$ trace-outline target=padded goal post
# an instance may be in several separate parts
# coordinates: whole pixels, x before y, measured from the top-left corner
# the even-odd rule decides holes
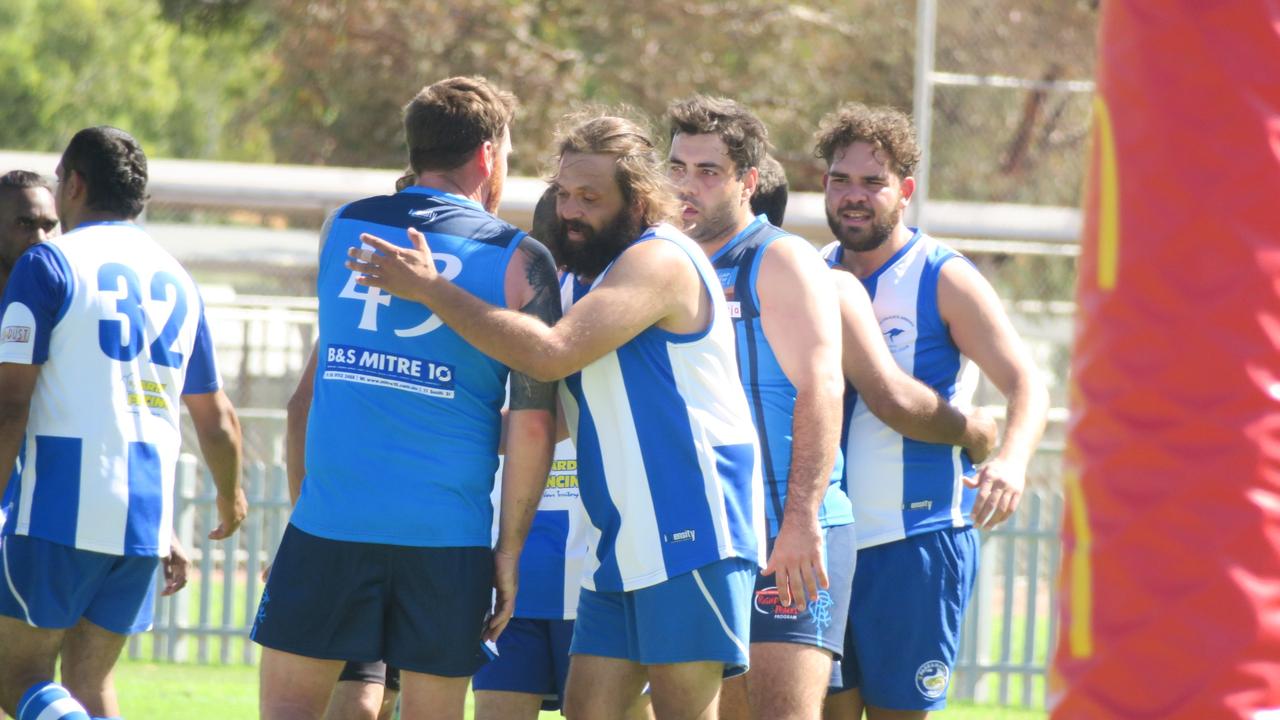
[[[1122,718],[1280,718],[1280,1],[1276,0],[1103,0],[1091,164],[1085,199],[1085,226],[1077,292],[1078,324],[1072,359],[1071,414],[1064,471],[1068,511],[1064,520],[1060,634],[1049,680],[1052,717],[1058,720]]]

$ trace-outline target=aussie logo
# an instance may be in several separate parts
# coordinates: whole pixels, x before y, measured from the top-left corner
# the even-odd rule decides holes
[[[915,682],[918,690],[922,695],[931,700],[941,698],[946,692],[949,681],[949,669],[945,663],[935,660],[931,660],[921,664],[916,673]]]
[[[892,315],[881,319],[880,324],[885,341],[891,352],[895,354],[911,349],[915,344],[917,337],[917,329],[914,322],[908,318],[898,315]]]
[[[27,326],[14,325],[4,327],[0,338],[0,342],[5,342],[26,343],[30,341],[31,327]]]

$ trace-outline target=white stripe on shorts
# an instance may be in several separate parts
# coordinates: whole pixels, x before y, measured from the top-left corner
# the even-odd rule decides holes
[[[748,658],[749,656],[749,650],[745,644],[735,635],[727,623],[700,575],[699,570],[695,569],[692,574],[699,588],[726,634]]]
[[[23,610],[26,622],[33,627],[38,627],[31,618],[28,607],[16,588],[11,578],[7,558],[7,545],[0,541],[0,558],[2,558],[6,582],[11,593]]]

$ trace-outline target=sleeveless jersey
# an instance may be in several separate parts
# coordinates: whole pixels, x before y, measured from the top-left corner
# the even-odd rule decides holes
[[[555,446],[553,460],[542,496],[520,559],[519,585],[514,616],[519,618],[575,620],[587,545],[586,538],[587,518],[579,494],[576,450],[571,440],[566,439]],[[587,289],[574,281],[572,275],[564,274],[560,280],[562,304],[566,310],[572,304],[576,287],[579,295]],[[500,508],[501,458],[493,495],[494,508]],[[495,516],[493,539],[497,540],[498,524]]]
[[[202,302],[196,285],[179,263],[133,223],[89,223],[28,250],[16,266],[5,293],[0,361],[41,365],[26,428],[24,456],[5,533],[31,536],[83,550],[122,556],[165,556],[169,554],[175,469],[180,447],[180,395],[216,391],[220,385]]]
[[[869,411],[852,387],[846,388],[844,442],[846,457],[846,484],[858,526],[860,549],[946,528],[968,526],[976,491],[963,484],[963,477],[974,473],[974,466],[962,447],[914,441],[895,432]],[[964,256],[917,230],[910,241],[864,282],[886,342],[897,365],[954,405],[969,404],[973,387],[964,388],[960,381],[962,357],[938,311],[937,292],[939,273],[945,263]],[[822,251],[830,266],[839,266],[844,248],[834,242]]]
[[[337,540],[423,547],[488,547],[493,510],[490,500],[508,369],[469,345],[426,307],[356,283],[357,273],[344,268],[349,248],[360,247],[359,234],[367,232],[407,247],[407,227],[415,227],[427,236],[438,269],[454,283],[492,305],[505,306],[504,281],[507,265],[524,233],[492,216],[471,200],[421,187],[411,187],[395,195],[372,197],[345,206],[336,213],[321,249],[317,283],[319,320],[318,363],[306,439],[306,477],[291,522],[306,533]]]
[[[769,245],[777,239],[791,235],[769,223],[764,215],[759,215],[753,223],[733,238],[710,258],[724,290],[737,341],[736,348],[741,382],[746,392],[761,449],[765,492],[765,510],[769,537],[774,537],[779,531],[786,500],[788,476],[790,468],[794,405],[796,401],[796,390],[781,368],[762,326],[757,281],[761,261]],[[843,474],[843,454],[837,451],[837,457],[819,513],[819,524],[823,528],[849,524],[854,520],[850,502],[841,485]]]
[[[587,539],[591,548],[582,584],[590,590],[617,592],[648,587],[722,559],[738,557],[757,563],[763,550],[763,494],[757,441],[735,363],[733,333],[724,298],[711,264],[694,242],[669,224],[649,228],[636,242],[670,242],[679,247],[695,266],[713,306],[711,323],[699,333],[675,334],[653,326],[564,380],[561,399],[577,448],[582,499],[592,526]],[[593,290],[609,272],[608,267],[592,285]]]

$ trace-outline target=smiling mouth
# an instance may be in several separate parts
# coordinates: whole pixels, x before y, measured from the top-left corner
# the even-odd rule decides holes
[[[873,213],[866,210],[858,210],[845,210],[840,213],[840,218],[847,223],[854,224],[861,224],[869,222],[873,219]]]

